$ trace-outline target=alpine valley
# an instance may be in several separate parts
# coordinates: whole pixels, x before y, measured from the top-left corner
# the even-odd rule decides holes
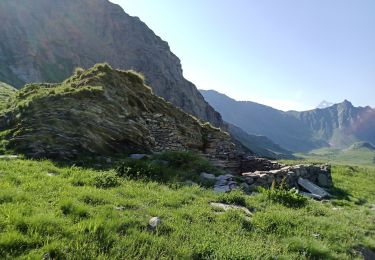
[[[120,6],[106,0],[0,0],[0,259],[262,259],[374,259],[375,253],[375,110],[370,107],[355,107],[348,101],[338,104],[323,102],[317,109],[302,112],[292,111],[284,112],[258,103],[237,101],[215,91],[199,91],[193,83],[185,79],[179,58],[171,52],[169,45],[138,18],[126,14],[124,0]],[[189,36],[179,32],[178,36],[189,42]]]

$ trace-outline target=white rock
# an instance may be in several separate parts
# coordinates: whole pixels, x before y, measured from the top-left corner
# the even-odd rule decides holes
[[[154,229],[159,225],[161,224],[161,219],[158,217],[152,217],[149,221],[149,227],[153,229]]]
[[[215,186],[214,188],[214,192],[223,193],[230,192],[231,190],[230,186],[226,185],[222,186]]]
[[[223,203],[212,203],[214,202],[210,203],[211,206],[217,208],[223,209],[224,211],[233,210],[242,210],[247,215],[252,216],[252,213],[246,208],[241,206],[225,204]]]

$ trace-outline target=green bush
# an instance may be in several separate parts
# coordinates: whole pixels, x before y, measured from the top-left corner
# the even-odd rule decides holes
[[[237,205],[242,206],[246,206],[246,200],[245,195],[240,191],[236,190],[229,193],[226,193],[220,194],[219,198],[219,202],[227,204]]]
[[[265,195],[269,201],[273,201],[274,202],[279,203],[287,207],[291,207],[296,208],[302,207],[306,205],[307,199],[298,193],[299,192],[295,188],[289,189],[286,188],[285,183],[285,179],[284,179],[281,184],[277,187],[274,181],[270,189],[266,189],[262,187],[259,187],[259,192]]]
[[[110,172],[108,173],[101,173],[95,177],[94,181],[94,185],[98,188],[108,189],[109,188],[117,187],[121,184],[119,179],[115,174],[115,173]]]
[[[116,167],[117,176],[121,177],[125,177],[133,179],[140,179],[160,181],[164,181],[165,179],[163,175],[165,174],[165,170],[163,166],[146,160],[142,160],[126,159],[118,165],[117,169]]]
[[[158,159],[166,161],[169,163],[169,166],[177,169],[181,169],[193,171],[197,173],[206,172],[217,174],[221,173],[218,168],[214,167],[208,160],[198,155],[191,152],[169,151],[161,154],[157,156]]]

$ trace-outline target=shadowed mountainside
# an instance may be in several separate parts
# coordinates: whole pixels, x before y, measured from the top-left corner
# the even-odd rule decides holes
[[[0,46],[0,80],[19,88],[26,83],[39,82],[60,82],[72,74],[74,68],[80,66],[88,68],[97,63],[107,62],[113,67],[123,69],[133,69],[146,75],[147,83],[152,86],[155,94],[164,98],[185,111],[217,126],[222,125],[221,117],[203,98],[194,85],[183,77],[180,60],[171,51],[167,43],[160,38],[137,17],[132,17],[125,13],[121,7],[106,0],[61,0],[57,1],[45,0],[26,1],[22,0],[1,0],[0,5],[0,33],[1,37]]]

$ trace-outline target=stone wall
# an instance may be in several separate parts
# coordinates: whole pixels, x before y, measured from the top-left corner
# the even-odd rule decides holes
[[[285,184],[289,187],[298,187],[298,178],[304,178],[319,186],[326,188],[332,187],[333,185],[331,174],[331,167],[328,165],[298,165],[294,166],[285,166],[279,169],[266,171],[259,171],[242,173],[246,183],[250,185],[250,189],[254,190],[260,186],[267,188],[271,186],[274,181],[276,185],[280,185],[284,178],[285,180]]]

